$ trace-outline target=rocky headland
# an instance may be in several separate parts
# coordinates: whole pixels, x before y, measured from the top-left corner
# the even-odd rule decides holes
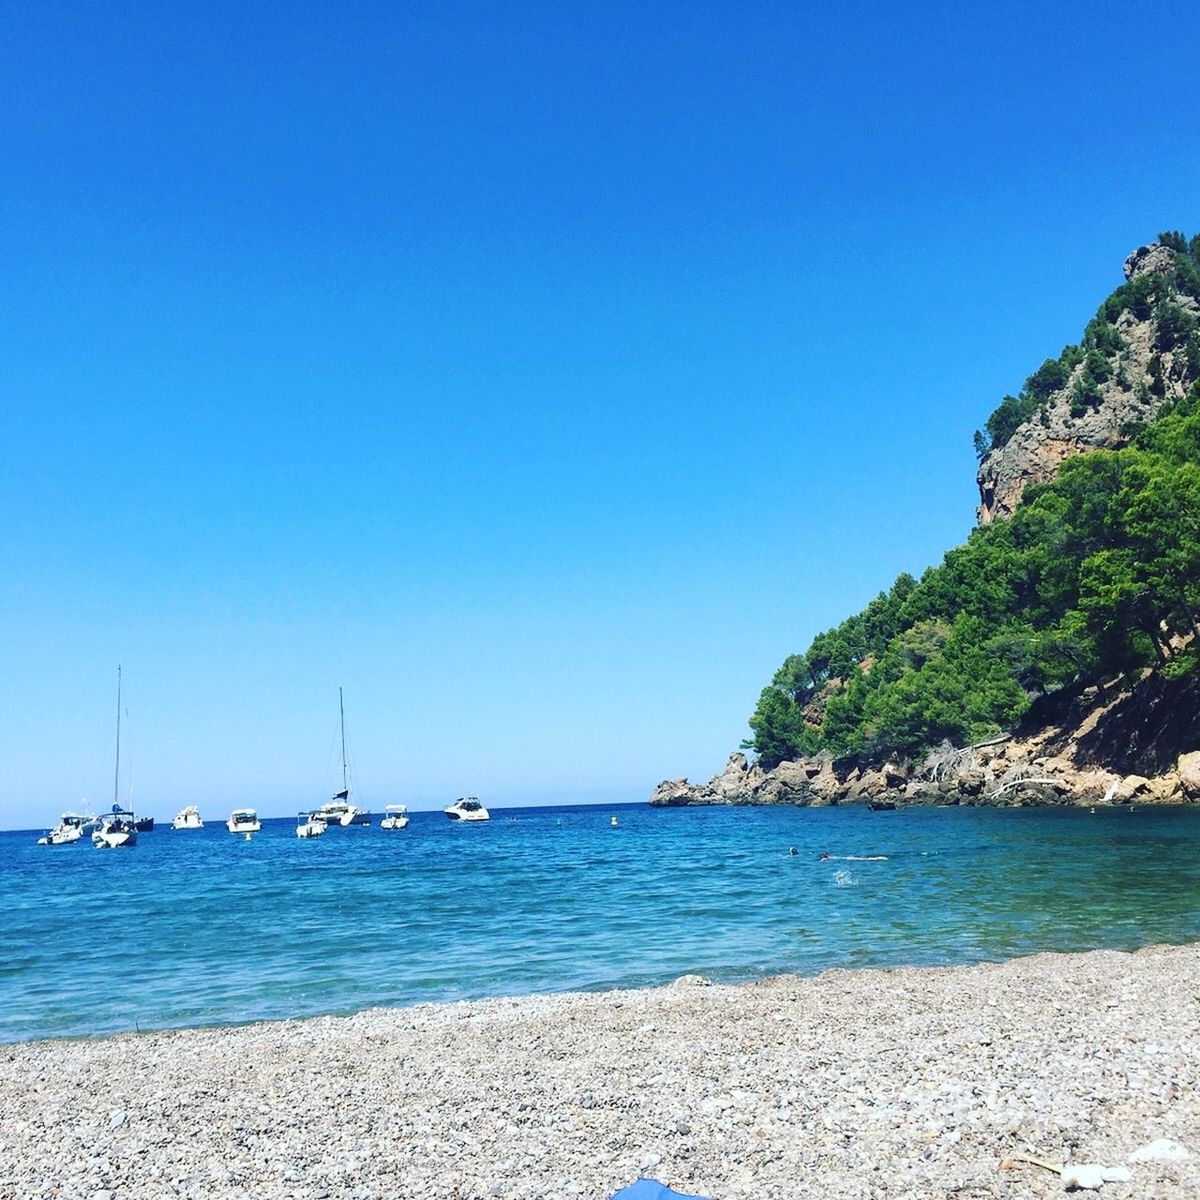
[[[1127,256],[1123,284],[1102,303],[1080,341],[1030,375],[1017,398],[1008,395],[986,423],[991,442],[978,433],[979,529],[919,581],[903,576],[860,614],[814,639],[806,654],[789,656],[762,695],[750,722],[757,761],[737,751],[707,784],[665,779],[651,794],[652,805],[729,804],[835,805],[854,802],[1000,805],[1200,802],[1200,486],[1195,481],[1200,405],[1200,240],[1167,233]],[[1157,444],[1143,435],[1172,428]]]
[[[938,746],[919,760],[895,759],[882,762],[826,755],[785,761],[765,770],[740,751],[731,753],[724,769],[706,783],[692,784],[685,778],[662,781],[649,797],[654,806],[722,804],[790,804],[815,807],[855,803],[1022,806],[1040,804],[1200,803],[1200,680],[1167,681],[1149,672],[1133,686],[1107,694],[1096,688],[1056,697],[1033,709],[1019,730],[967,747]]]

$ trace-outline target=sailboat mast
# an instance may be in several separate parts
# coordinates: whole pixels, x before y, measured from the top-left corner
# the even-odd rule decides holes
[[[348,790],[347,765],[345,740],[343,690],[339,686],[339,704],[343,766],[343,790]]]
[[[121,707],[121,668],[119,664],[118,670],[116,741],[116,751],[114,777],[114,811],[119,804],[119,776],[120,754],[120,729]]]

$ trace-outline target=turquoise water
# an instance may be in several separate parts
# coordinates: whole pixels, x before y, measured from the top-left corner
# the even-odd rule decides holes
[[[1031,953],[1200,940],[1200,811],[1178,809],[1026,810],[715,808],[661,810],[640,806],[496,810],[489,825],[453,825],[440,814],[416,813],[408,830],[335,829],[313,842],[295,839],[292,821],[269,822],[250,842],[228,835],[214,810],[203,831],[155,830],[126,852],[35,845],[36,833],[0,833],[0,1041],[242,1021],[490,995],[649,985],[692,971],[731,981],[838,966],[962,963]],[[817,860],[822,849],[834,855],[886,855],[886,861]]]

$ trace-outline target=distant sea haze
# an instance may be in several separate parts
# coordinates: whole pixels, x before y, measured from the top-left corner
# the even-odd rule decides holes
[[[165,822],[128,851],[38,846],[30,833],[0,833],[6,916],[0,935],[0,1039],[8,1041],[165,1027],[232,1023],[471,997],[651,985],[693,972],[729,982],[841,966],[949,964],[1001,959],[1043,950],[1123,948],[1200,939],[1200,812],[1190,809],[925,809],[873,814],[864,808],[712,808],[659,810],[640,805],[494,810],[491,823],[464,827],[437,813],[415,813],[408,829],[336,828],[312,842],[298,840],[291,821],[270,821],[249,841],[226,832],[223,813],[207,812],[203,831],[172,831]]]

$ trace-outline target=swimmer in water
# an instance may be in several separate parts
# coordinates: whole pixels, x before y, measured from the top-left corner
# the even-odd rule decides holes
[[[788,852],[788,856],[798,856],[798,849],[794,846],[790,846]]]
[[[825,861],[830,859],[832,857],[828,851],[822,851],[819,856],[818,861]]]

